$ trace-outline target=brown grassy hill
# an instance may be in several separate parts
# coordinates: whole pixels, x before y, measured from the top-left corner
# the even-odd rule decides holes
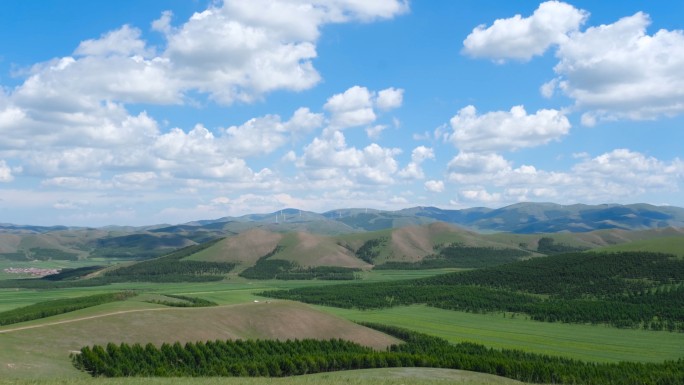
[[[284,248],[272,258],[294,261],[303,267],[314,266],[336,266],[356,268],[370,268],[370,265],[357,258],[353,252],[340,244],[337,238],[328,236],[324,236],[301,232],[286,234],[280,245]]]
[[[424,226],[414,226],[397,229],[392,232],[389,248],[389,255],[385,256],[384,260],[405,261],[417,261],[421,260],[426,256],[434,253],[434,247],[441,244],[447,244],[457,242],[466,246],[479,247],[487,247],[500,248],[509,246],[492,240],[488,240],[480,235],[476,233],[441,222],[437,222]],[[382,257],[377,262],[382,262]]]
[[[125,342],[130,343],[150,343],[201,341],[221,339],[248,339],[252,338],[273,339],[315,338],[319,339],[340,338],[355,341],[359,343],[381,349],[398,341],[390,336],[298,303],[286,301],[271,301],[209,308],[165,308],[123,310],[109,315],[94,314],[89,310],[71,313],[65,323],[53,324],[42,327],[0,333],[0,378],[47,376],[63,377],[84,375],[74,370],[69,361],[69,353],[87,345]],[[50,323],[47,318],[43,323]]]
[[[279,233],[272,232],[261,229],[252,229],[231,237],[228,237],[212,246],[192,256],[187,259],[217,262],[236,262],[245,267],[252,266],[261,257],[273,251],[282,239],[283,235]]]
[[[21,240],[21,236],[14,234],[0,234],[0,253],[13,253],[17,251]]]
[[[239,272],[255,264],[259,258],[271,252],[278,247],[278,252],[270,258],[293,261],[304,267],[317,266],[337,266],[367,269],[372,266],[357,257],[356,252],[368,241],[379,240],[379,245],[374,248],[375,255],[372,260],[376,265],[390,261],[405,262],[417,262],[434,253],[436,246],[458,243],[470,247],[478,247],[499,249],[506,248],[522,249],[533,252],[538,249],[539,240],[543,238],[552,238],[557,245],[568,246],[568,251],[592,249],[610,245],[625,244],[630,242],[663,239],[674,237],[684,237],[684,229],[668,228],[637,231],[615,230],[603,230],[581,233],[523,234],[506,233],[480,234],[442,222],[436,222],[422,226],[412,226],[376,231],[335,236],[330,236],[301,232],[273,232],[262,228],[249,230],[226,239],[190,257],[190,259],[223,262],[237,262],[241,265],[234,271]]]

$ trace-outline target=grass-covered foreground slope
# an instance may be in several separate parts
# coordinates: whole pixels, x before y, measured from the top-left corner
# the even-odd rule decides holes
[[[381,308],[422,303],[441,308],[474,312],[503,312],[526,313],[536,320],[604,324],[620,327],[640,327],[657,330],[684,331],[684,260],[667,254],[632,252],[604,254],[586,253],[569,254],[533,259],[496,267],[449,274],[411,281],[347,285],[343,288],[333,286],[300,288],[287,291],[265,292],[266,296],[297,300],[311,303],[348,308]]]
[[[69,363],[69,353],[87,345],[125,342],[160,345],[164,343],[203,341],[221,339],[250,339],[341,338],[377,348],[383,348],[398,341],[386,335],[301,304],[280,301],[200,308],[182,308],[161,306],[135,300],[130,300],[90,308],[31,322],[0,327],[0,378],[74,377],[80,375]]]

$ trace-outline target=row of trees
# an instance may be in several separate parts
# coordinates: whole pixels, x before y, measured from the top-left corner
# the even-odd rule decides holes
[[[275,255],[283,248],[278,245],[275,249],[258,259],[254,266],[249,267],[239,274],[242,277],[250,279],[269,279],[292,280],[310,280],[314,279],[329,280],[352,280],[357,278],[355,274],[360,269],[332,266],[320,266],[303,268],[293,261],[289,261],[280,259],[270,259]]]
[[[186,260],[183,259],[209,247],[220,241],[221,238],[201,244],[185,247],[164,256],[108,271],[104,274],[104,278],[108,283],[117,282],[145,281],[150,282],[183,282],[214,281],[221,280],[237,265],[233,263]]]
[[[617,253],[613,254],[568,254],[517,262],[508,265],[413,280],[319,287],[307,287],[288,290],[263,292],[265,296],[347,308],[378,308],[422,303],[446,309],[474,312],[487,312],[496,311],[526,313],[537,321],[608,324],[618,327],[642,327],[657,330],[684,331],[684,261],[663,254],[647,253]]]
[[[203,298],[169,294],[165,294],[164,296],[175,300],[177,301],[169,300],[152,300],[148,302],[162,305],[176,307],[208,307],[215,306],[219,305],[215,302],[204,299]]]
[[[277,377],[343,370],[390,367],[431,367],[460,369],[493,374],[532,383],[670,385],[684,384],[684,360],[672,361],[657,364],[628,362],[613,364],[586,363],[581,361],[511,350],[496,350],[472,343],[450,344],[442,339],[393,327],[368,325],[405,340],[403,344],[392,346],[385,351],[376,351],[351,342],[339,340],[314,340],[274,341],[254,340],[164,344],[159,348],[153,345],[128,344],[85,347],[77,354],[71,356],[76,367],[93,375],[113,377],[132,376],[263,376]]]
[[[137,295],[133,292],[128,291],[124,292],[108,293],[81,297],[61,299],[41,302],[27,306],[14,309],[0,313],[0,325],[5,325],[43,318],[86,308],[111,302],[124,300]]]
[[[670,284],[684,282],[684,260],[668,254],[645,252],[620,252],[618,253],[576,253],[557,255],[541,258],[535,258],[501,266],[459,273],[448,274],[426,279],[425,284],[475,285],[547,295],[558,298],[614,298],[621,300],[627,295]]]
[[[529,256],[531,253],[517,249],[502,249],[487,247],[474,247],[468,246],[458,243],[452,243],[446,246],[440,244],[436,249],[437,253],[427,256],[422,260],[418,262],[395,262],[391,261],[377,266],[373,269],[382,270],[396,269],[401,270],[435,269],[438,268],[481,268],[505,264],[517,261],[524,257]]]

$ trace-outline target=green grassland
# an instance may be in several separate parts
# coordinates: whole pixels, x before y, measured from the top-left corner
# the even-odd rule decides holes
[[[550,323],[532,321],[519,314],[512,318],[512,314],[482,314],[477,314],[439,309],[421,305],[415,305],[377,310],[364,310],[344,309],[318,306],[319,309],[339,315],[354,321],[373,322],[401,327],[444,338],[453,343],[466,341],[473,342],[496,348],[520,349],[525,351],[599,362],[636,361],[658,362],[666,360],[675,360],[684,356],[684,334],[627,329],[618,329],[605,326]]]
[[[293,281],[265,280],[249,280],[230,274],[224,281],[189,283],[154,283],[142,282],[116,283],[105,286],[84,287],[53,290],[0,289],[0,312],[52,299],[71,298],[88,295],[127,290],[133,290],[145,293],[172,294],[200,297],[224,305],[241,303],[264,299],[253,294],[267,290],[299,288],[314,284],[318,286],[345,283],[352,283],[357,281]],[[357,274],[362,282],[374,282],[404,280],[427,277],[454,271],[459,269],[405,270],[364,271]]]
[[[417,305],[375,310],[344,309],[300,304],[295,302],[272,300],[255,295],[266,290],[284,289],[366,282],[384,282],[429,277],[459,269],[364,271],[357,273],[358,279],[353,282],[253,280],[242,278],[231,272],[222,281],[157,283],[141,282],[116,283],[102,286],[47,290],[0,289],[0,312],[51,299],[68,298],[133,289],[140,294],[136,298],[0,328],[0,383],[33,384],[77,383],[120,384],[214,384],[308,384],[323,381],[327,384],[416,383],[513,384],[518,382],[467,372],[421,369],[389,369],[313,375],[284,379],[132,379],[113,380],[92,379],[74,369],[68,361],[68,352],[89,344],[122,341],[165,342],[235,338],[287,338],[286,329],[293,325],[304,326],[300,335],[337,333],[346,328],[356,333],[364,329],[348,321],[374,322],[401,327],[441,337],[453,342],[469,341],[495,348],[508,348],[598,362],[636,361],[660,362],[684,357],[684,333],[622,329],[598,325],[547,323],[528,320],[523,314],[500,313],[476,314]],[[164,294],[196,297],[219,303],[219,307],[182,309],[147,302]],[[638,250],[684,252],[684,237],[662,237],[657,239],[637,241],[630,245]],[[82,267],[93,261],[46,261],[28,264],[34,266]],[[201,260],[223,261],[219,243],[205,250]],[[291,249],[292,259],[299,245],[292,235],[287,235],[277,240]],[[508,244],[521,239],[500,237],[491,243]],[[366,241],[361,235],[349,235],[346,239],[356,242]],[[324,249],[342,247],[336,242],[325,242]],[[558,236],[555,241],[573,246],[578,245]],[[3,265],[19,266],[14,262],[0,260],[0,271]],[[28,329],[7,332],[20,326]],[[58,377],[50,382],[42,378]]]

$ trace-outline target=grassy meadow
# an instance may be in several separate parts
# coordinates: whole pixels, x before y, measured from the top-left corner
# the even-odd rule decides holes
[[[350,283],[360,281],[305,281],[247,280],[231,272],[224,281],[195,283],[120,283],[102,286],[39,291],[39,290],[0,289],[0,312],[52,299],[75,297],[124,290],[135,290],[141,295],[122,302],[111,303],[43,319],[0,327],[0,384],[179,384],[310,384],[324,382],[328,384],[395,384],[406,383],[429,384],[459,383],[466,384],[514,384],[518,382],[494,376],[461,371],[417,368],[381,369],[311,375],[290,378],[106,379],[93,379],[73,368],[68,357],[70,352],[94,343],[119,342],[164,342],[243,338],[303,338],[308,336],[356,338],[367,342],[374,338],[373,345],[379,348],[392,342],[376,335],[350,321],[373,322],[402,327],[444,338],[452,342],[470,341],[494,348],[519,349],[531,352],[598,362],[634,361],[657,362],[684,357],[684,334],[615,328],[600,326],[536,322],[518,314],[514,317],[509,313],[477,314],[437,309],[421,305],[366,311],[307,305],[286,301],[274,301],[254,294],[267,290]],[[364,282],[392,281],[425,277],[457,270],[451,269],[401,271],[385,270],[358,272],[358,278]],[[172,308],[147,302],[161,294],[172,294],[197,297],[218,303],[219,307],[191,309]],[[79,267],[83,264],[69,262],[70,267]],[[678,246],[665,242],[665,248]]]
[[[482,344],[492,348],[518,349],[531,352],[599,362],[637,361],[656,362],[667,360],[675,360],[684,356],[684,333],[675,333],[613,328],[608,326],[553,323],[532,321],[519,314],[512,318],[512,314],[477,314],[433,308],[423,305],[416,305],[376,310],[365,310],[345,309],[317,306],[318,309],[333,313],[354,321],[373,322],[401,327],[444,338],[453,343],[467,341]]]

